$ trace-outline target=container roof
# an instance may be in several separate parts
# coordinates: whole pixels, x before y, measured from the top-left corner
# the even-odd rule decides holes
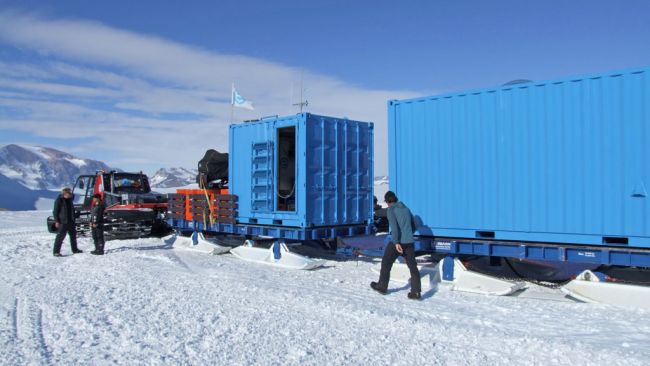
[[[230,127],[240,127],[248,125],[255,124],[267,123],[273,121],[282,121],[300,119],[300,120],[312,118],[324,118],[330,120],[345,120],[353,122],[366,123],[373,123],[363,121],[353,120],[346,117],[338,117],[319,115],[307,112],[303,112],[292,115],[279,116],[279,115],[264,117],[256,120],[252,120],[237,122],[230,125]]]
[[[448,98],[458,96],[463,96],[473,94],[489,93],[506,90],[530,88],[536,86],[544,86],[548,84],[559,84],[567,82],[571,82],[580,81],[586,79],[595,79],[607,77],[616,77],[625,74],[634,74],[650,72],[650,67],[640,67],[630,69],[582,75],[549,80],[527,82],[508,85],[510,83],[495,87],[475,89],[470,89],[462,91],[446,93],[434,95],[398,100],[389,100],[388,103],[389,106],[405,103],[422,102],[428,100],[433,100],[443,98]]]

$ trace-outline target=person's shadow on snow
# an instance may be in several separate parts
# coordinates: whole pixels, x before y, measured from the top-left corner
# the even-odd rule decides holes
[[[111,249],[106,249],[104,254],[117,253],[127,251],[142,251],[165,250],[169,250],[173,249],[172,245],[164,242],[160,244],[148,246],[122,246],[117,248]]]
[[[431,288],[425,292],[421,292],[421,300],[424,300],[433,297],[434,294],[438,292],[438,286],[435,284],[430,284]],[[390,294],[402,291],[405,291],[410,290],[411,287],[410,282],[410,278],[408,282],[400,287],[396,288],[388,289],[387,293]]]

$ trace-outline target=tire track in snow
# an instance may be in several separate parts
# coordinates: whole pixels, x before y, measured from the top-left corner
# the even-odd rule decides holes
[[[17,316],[18,306],[18,298],[15,298],[14,301],[13,306],[10,312],[10,315],[12,327],[12,338],[15,343],[18,339],[18,320]]]
[[[27,300],[16,298],[15,303],[15,332],[16,336],[15,341],[18,349],[23,350],[23,359],[29,359],[31,355],[40,358],[37,363],[45,364],[47,365],[52,364],[52,355],[45,340],[43,329],[43,314],[41,308]],[[30,364],[38,360],[31,360]]]
[[[17,354],[18,358],[22,362],[26,362],[27,357],[24,345],[25,341],[24,336],[25,329],[23,329],[24,317],[24,306],[23,302],[19,298],[15,298],[14,305],[13,315],[14,337],[15,350]]]
[[[38,346],[40,350],[41,355],[46,364],[48,365],[52,364],[52,355],[47,344],[45,340],[43,329],[43,312],[41,308],[37,308],[36,317],[34,325],[35,325],[36,341]]]
[[[193,273],[197,272],[191,268],[190,267],[187,263],[176,254],[173,249],[168,249],[170,250],[165,250],[164,256],[173,264],[176,264],[188,272]]]
[[[4,317],[0,321],[0,363],[15,364],[24,364],[24,356],[21,349],[18,337],[18,310],[19,304],[18,299],[14,296],[12,291],[6,291],[6,288],[0,287],[0,308],[2,308]]]
[[[19,342],[24,341],[24,334],[26,331],[23,325],[26,317],[24,313],[25,311],[23,301],[16,297],[15,304],[15,329],[16,341]]]

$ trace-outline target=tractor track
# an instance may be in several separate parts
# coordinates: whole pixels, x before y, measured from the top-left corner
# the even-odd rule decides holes
[[[52,355],[45,338],[43,327],[43,310],[31,301],[18,297],[14,301],[14,305],[11,314],[12,325],[14,336],[14,343],[21,359],[26,363],[30,364],[35,363],[48,365],[52,363]]]

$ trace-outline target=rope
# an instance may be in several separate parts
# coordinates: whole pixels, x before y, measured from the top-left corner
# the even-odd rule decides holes
[[[213,207],[208,194],[206,186],[203,179],[199,179],[200,187],[203,191],[208,205],[209,210],[208,215],[208,219],[211,225],[213,224],[212,220],[212,215]],[[208,229],[207,228],[207,223],[206,218],[204,213],[203,217],[204,223],[204,228]]]

